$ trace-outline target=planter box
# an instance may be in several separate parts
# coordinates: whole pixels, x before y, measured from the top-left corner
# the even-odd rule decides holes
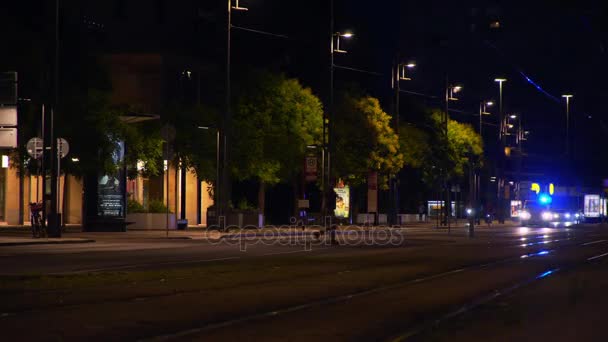
[[[134,213],[132,214],[127,214],[126,218],[126,222],[129,223],[126,229],[157,229],[162,230],[166,229],[167,213]],[[171,213],[167,216],[169,216],[169,229],[176,229],[176,221],[175,214]]]

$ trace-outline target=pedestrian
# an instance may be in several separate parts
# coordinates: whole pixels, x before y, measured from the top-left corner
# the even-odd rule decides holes
[[[425,212],[425,207],[423,203],[420,203],[419,207],[418,208],[418,221],[421,222],[423,221]]]

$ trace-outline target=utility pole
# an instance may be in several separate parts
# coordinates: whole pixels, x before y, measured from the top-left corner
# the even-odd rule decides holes
[[[55,132],[55,118],[59,102],[59,16],[60,0],[55,0],[55,15],[54,64],[53,81],[54,97],[53,106],[50,115],[50,142],[51,146],[50,165],[51,176],[50,213],[48,217],[49,224],[48,235],[52,237],[61,237],[61,219],[58,213],[58,205],[57,201],[58,187],[57,177],[59,173],[56,166],[57,165],[58,155],[57,144]]]
[[[497,210],[499,223],[504,223],[504,215],[505,217],[504,208],[504,179],[505,155],[506,137],[505,122],[503,108],[503,83],[507,81],[505,78],[496,78],[494,81],[499,83],[499,123],[500,121],[499,130],[499,148],[497,162],[499,164],[497,168],[498,172],[497,187],[498,188],[497,195]]]

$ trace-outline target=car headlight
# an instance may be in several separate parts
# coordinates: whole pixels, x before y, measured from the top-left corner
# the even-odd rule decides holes
[[[521,220],[529,220],[531,218],[531,214],[530,213],[526,211],[523,211],[519,213],[519,216]]]
[[[571,214],[569,213],[565,213],[564,215],[566,219],[570,219],[571,218]]]
[[[576,218],[579,218],[580,216],[579,212],[578,214],[577,212],[575,215]]]
[[[541,216],[544,221],[549,221],[553,218],[553,214],[550,212],[543,212]]]
[[[559,214],[555,213],[553,215],[553,219],[559,219]]]

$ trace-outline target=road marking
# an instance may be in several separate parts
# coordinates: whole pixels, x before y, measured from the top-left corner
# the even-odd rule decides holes
[[[596,240],[598,241],[594,241],[582,244],[582,246],[586,246],[595,244],[604,242],[608,241],[608,240]]]
[[[587,261],[591,261],[597,259],[607,256],[608,256],[608,253],[606,253],[592,257],[588,258]]]

